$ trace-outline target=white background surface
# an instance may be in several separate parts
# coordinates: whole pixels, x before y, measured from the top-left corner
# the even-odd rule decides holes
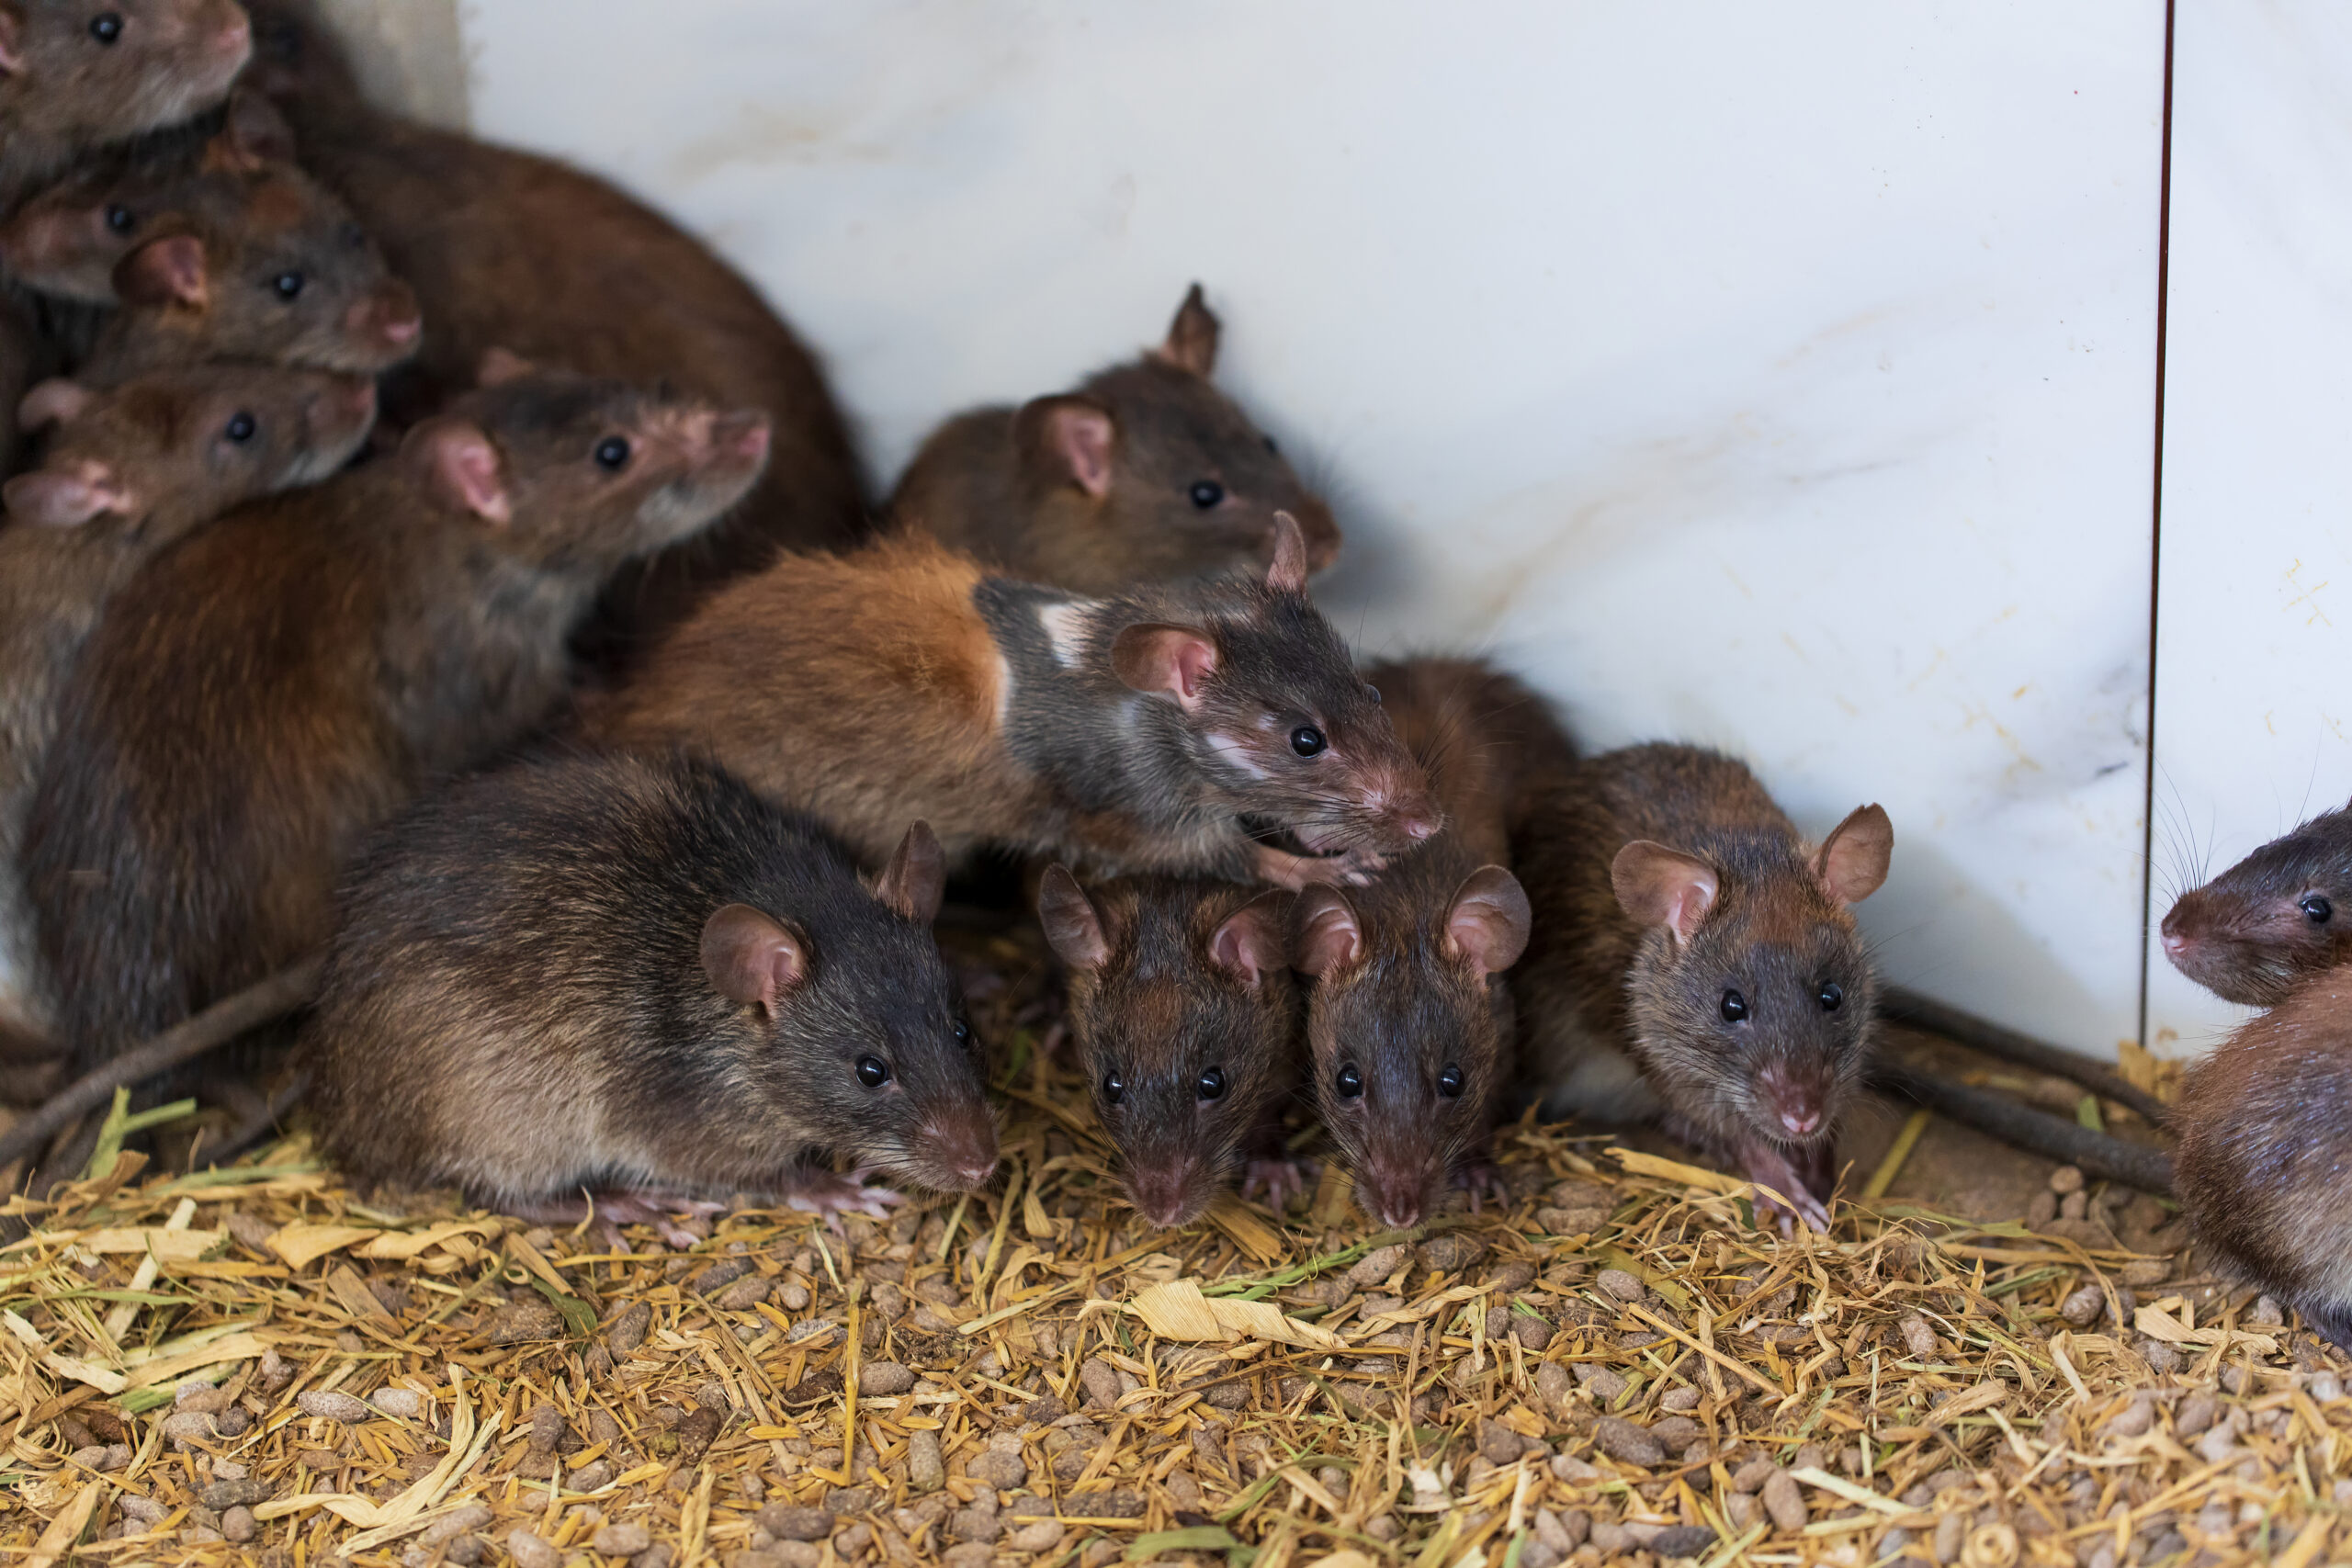
[[[2352,788],[2352,561],[2345,523],[2352,491],[2352,125],[2344,115],[2352,73],[2352,12],[2333,5],[2199,0],[2178,15],[2176,60],[2165,471],[2157,667],[2156,908],[2180,876],[2222,868],[2313,811],[2344,804]],[[2174,1054],[2199,1049],[2243,1014],[2180,978],[2158,955],[2150,971],[2151,1043]]]
[[[1328,488],[1350,540],[1324,597],[1372,652],[1466,644],[1496,652],[1558,697],[1593,745],[1663,736],[1713,741],[1746,756],[1810,830],[1876,798],[1897,827],[1894,878],[1862,910],[1890,974],[1982,1012],[2094,1051],[2137,1032],[2140,998],[2163,8],[2151,1],[2034,5],[1344,4],[1023,5],[1005,0],[710,0],[647,16],[630,0],[469,0],[461,8],[476,133],[573,157],[662,206],[737,260],[822,352],[885,482],[932,423],[963,405],[1046,392],[1159,336],[1186,282],[1200,277],[1227,325],[1221,378]]]

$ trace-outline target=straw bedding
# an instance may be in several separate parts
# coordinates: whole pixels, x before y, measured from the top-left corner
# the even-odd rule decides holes
[[[156,1175],[135,1154],[102,1155],[107,1174],[13,1212],[35,1228],[0,1254],[0,1548],[8,1562],[691,1564],[948,1563],[1045,1568],[1149,1559],[1272,1568],[1317,1563],[1532,1568],[1573,1562],[2076,1563],[2274,1562],[2296,1568],[2352,1555],[2352,1410],[2341,1361],[2261,1302],[2199,1275],[2167,1207],[2058,1174],[2027,1222],[1975,1223],[1883,1196],[1840,1205],[1829,1236],[1758,1232],[1741,1183],[1571,1128],[1511,1127],[1498,1142],[1511,1206],[1448,1213],[1416,1234],[1371,1234],[1337,1173],[1285,1216],[1229,1201],[1203,1226],[1152,1234],[1123,1202],[1082,1093],[1051,1050],[1057,1025],[1033,950],[1001,935],[959,941],[1007,1104],[1005,1176],[969,1200],[910,1199],[888,1223],[743,1209],[687,1225],[705,1237],[683,1252],[632,1226],[628,1250],[466,1210],[451,1197],[353,1193],[293,1134],[228,1168]],[[1883,1192],[1910,1144],[1902,1138],[1880,1172],[1848,1188]]]

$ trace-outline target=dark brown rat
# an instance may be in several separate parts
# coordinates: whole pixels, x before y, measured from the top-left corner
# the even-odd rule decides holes
[[[998,1156],[978,1044],[964,1021],[929,928],[939,908],[944,868],[934,839],[918,822],[869,888],[840,845],[809,818],[779,810],[715,768],[670,759],[618,756],[536,758],[467,781],[424,800],[378,833],[338,898],[341,918],[316,1011],[303,1036],[324,1147],[353,1177],[407,1187],[458,1184],[473,1201],[537,1219],[582,1218],[583,1189],[603,1219],[654,1218],[679,1204],[751,1190],[803,1207],[869,1209],[891,1197],[808,1161],[838,1154],[895,1179],[952,1191],[986,1182]]]
[[[1343,642],[1306,599],[1305,542],[1287,521],[1270,571],[1092,600],[988,575],[978,563],[919,535],[889,538],[847,557],[789,557],[763,573],[725,587],[653,651],[638,676],[592,716],[592,731],[623,744],[684,747],[714,757],[775,800],[819,815],[875,864],[908,818],[930,819],[952,856],[988,843],[1072,862],[1097,874],[1158,873],[1283,883],[1361,874],[1370,863],[1434,832],[1442,821],[1420,773],[1355,673]]]
[[[901,479],[890,507],[895,521],[927,531],[1011,577],[1093,594],[1109,594],[1137,582],[1179,580],[1266,565],[1272,558],[1274,513],[1289,512],[1306,536],[1310,572],[1336,559],[1340,536],[1328,506],[1306,489],[1268,437],[1211,382],[1221,327],[1195,284],[1188,292],[1161,346],[1133,361],[1097,373],[1074,391],[958,414],[929,437]]]
[[[1167,1229],[1191,1224],[1238,1178],[1265,1189],[1277,1210],[1298,1178],[1282,1152],[1280,1113],[1297,1086],[1295,997],[1287,958],[1288,895],[1224,883],[1161,877],[1121,878],[1083,889],[1067,868],[1057,864],[1045,873],[1036,909],[1047,940],[1069,969],[1069,1025],[1090,1082],[1096,1118],[1119,1151],[1124,1183],[1134,1206],[1153,1224]]]
[[[2229,1001],[2252,1006],[2276,1006],[2306,976],[2352,958],[2352,807],[2325,812],[2258,849],[2214,879],[2179,897],[2162,921],[2162,941],[2167,958],[2187,976]]]
[[[191,117],[221,99],[250,56],[252,40],[246,14],[233,0],[0,0],[0,216],[96,149]]]
[[[1593,757],[1528,804],[1514,832],[1515,865],[1533,908],[1532,939],[1513,980],[1527,1077],[1550,1116],[1577,1112],[1621,1121],[1657,1115],[1670,1133],[1787,1198],[1810,1224],[1826,1225],[1835,1133],[1869,1065],[1875,981],[1850,908],[1882,885],[1891,858],[1892,828],[1880,807],[1860,807],[1812,851],[1747,768],[1727,757],[1691,746],[1651,743]]]
[[[763,481],[731,516],[693,541],[618,575],[600,610],[593,645],[602,662],[624,662],[718,580],[763,566],[779,549],[832,549],[866,534],[866,491],[847,427],[812,354],[751,284],[702,242],[612,185],[562,163],[387,116],[340,92],[297,90],[283,99],[306,167],[343,197],[422,302],[428,332],[417,361],[386,390],[390,412],[410,418],[468,380],[478,358],[492,345],[593,375],[673,387],[724,405],[764,409],[775,431],[775,453]]]
[[[1489,1134],[1512,1080],[1512,1006],[1502,978],[1529,940],[1530,901],[1510,870],[1507,826],[1510,803],[1534,783],[1572,764],[1573,748],[1544,703],[1517,682],[1474,660],[1430,658],[1375,665],[1365,670],[1401,739],[1426,769],[1449,825],[1444,832],[1395,860],[1365,887],[1313,887],[1297,899],[1293,962],[1307,976],[1307,1031],[1315,1096],[1325,1125],[1353,1177],[1357,1200],[1373,1218],[1392,1228],[1415,1225],[1451,1180],[1471,1186],[1474,1204],[1494,1176],[1487,1159]]]
[[[193,528],[242,501],[324,479],[349,459],[365,439],[374,418],[373,386],[364,379],[263,367],[221,366],[150,375],[102,394],[69,382],[46,382],[26,400],[30,423],[55,423],[40,466],[0,487],[6,509],[0,533],[0,1021],[45,1029],[49,1011],[36,982],[32,921],[17,871],[26,815],[56,720],[56,698],[112,595],[150,558]]]
[[[300,956],[326,936],[332,880],[363,834],[435,779],[479,761],[547,718],[571,676],[564,642],[616,565],[701,527],[748,491],[765,457],[764,416],[556,373],[523,373],[485,387],[408,434],[398,458],[362,466],[322,485],[242,506],[156,558],[117,597],[69,685],[27,830],[26,872],[64,1033],[83,1068]]]
[[[2341,1348],[2352,1351],[2352,1213],[2344,1203],[2344,1173],[2352,1156],[2352,966],[2338,964],[2307,972],[2273,998],[2273,1010],[2247,1021],[2189,1071],[2168,1118],[2177,1138],[2173,1188],[2202,1244]]]
[[[108,276],[119,309],[101,330],[80,376],[102,382],[155,368],[231,357],[374,375],[416,354],[424,324],[409,285],[394,276],[347,207],[292,164],[282,123],[259,99],[245,96],[205,150],[201,172],[153,191],[138,187],[85,195],[61,209],[40,200],[0,232],[0,257],[31,287],[87,284],[87,251],[111,243],[121,212],[134,216],[129,243]]]

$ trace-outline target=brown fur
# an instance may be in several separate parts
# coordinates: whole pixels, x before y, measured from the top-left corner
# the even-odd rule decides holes
[[[1665,1113],[1671,1130],[1804,1205],[1827,1197],[1833,1134],[1866,1064],[1874,980],[1851,913],[1824,888],[1815,855],[1746,766],[1702,749],[1655,743],[1597,756],[1524,802],[1513,837],[1517,869],[1533,907],[1533,939],[1513,978],[1528,1077],[1552,1114],[1573,1110],[1618,1121]],[[1712,866],[1719,891],[1687,942],[1636,921],[1623,905],[1611,874],[1623,851],[1636,840],[1657,843]],[[1820,1115],[1817,1133],[1795,1138],[1772,1119],[1778,1094]],[[1736,990],[1754,1010],[1744,1030],[1720,1018],[1724,991]],[[1844,994],[1835,1012],[1822,1010],[1811,987],[1835,982]]]
[[[1573,764],[1573,746],[1543,701],[1515,680],[1471,660],[1428,658],[1376,665],[1364,670],[1402,739],[1427,769],[1449,824],[1447,830],[1404,855],[1364,888],[1310,890],[1297,907],[1302,938],[1294,959],[1310,972],[1307,1032],[1316,1099],[1368,1213],[1387,1225],[1415,1224],[1439,1188],[1458,1176],[1476,1187],[1491,1177],[1484,1163],[1490,1129],[1511,1080],[1511,1004],[1502,979],[1451,931],[1466,890],[1501,926],[1473,934],[1502,942],[1494,955],[1506,968],[1526,933],[1526,899],[1509,874],[1508,814],[1513,798]],[[1351,1073],[1357,1092],[1343,1092],[1341,1071]]]
[[[2178,1139],[2174,1189],[2201,1241],[2262,1290],[2301,1313],[2309,1325],[2352,1350],[2352,1213],[2346,1208],[2344,1173],[2352,1157],[2352,967],[2340,965],[2309,974],[2270,1011],[2247,1021],[2191,1070],[2169,1117]]]
[[[541,375],[484,389],[411,435],[400,460],[369,465],[317,488],[243,506],[153,561],[119,595],[74,675],[31,815],[25,864],[64,1030],[84,1063],[103,1058],[312,949],[326,936],[331,881],[361,836],[432,780],[479,761],[543,720],[569,681],[563,641],[616,562],[698,527],[743,493],[758,472],[757,420],[572,378]],[[440,464],[462,450],[487,454],[495,516],[477,513]],[[625,434],[632,452],[617,471],[594,460],[602,440]]]
[[[749,283],[700,242],[610,185],[558,162],[383,116],[304,99],[290,107],[304,164],[342,195],[423,304],[427,327],[413,387],[389,392],[396,414],[430,409],[438,398],[469,385],[482,355],[494,345],[547,364],[643,385],[668,384],[726,406],[759,407],[769,413],[775,446],[766,476],[734,515],[705,536],[619,575],[600,612],[604,652],[632,655],[718,581],[763,566],[778,549],[831,548],[865,532],[865,491],[847,428],[812,355]]]
[[[1134,361],[1100,372],[1071,392],[1036,400],[1021,409],[991,406],[956,416],[930,436],[909,467],[890,504],[894,520],[922,529],[1010,576],[1089,593],[1110,593],[1131,584],[1264,567],[1271,559],[1273,513],[1288,511],[1307,538],[1311,571],[1328,567],[1339,553],[1340,534],[1326,503],[1308,491],[1265,435],[1210,382],[1220,329],[1195,284],[1177,313],[1165,344]],[[1108,436],[1100,468],[1076,472],[1055,439],[1055,422],[1065,415],[1091,422]],[[1215,484],[1221,497],[1204,509],[1190,492],[1203,482]]]

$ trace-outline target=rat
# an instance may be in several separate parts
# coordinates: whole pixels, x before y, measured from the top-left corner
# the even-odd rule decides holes
[[[621,669],[718,581],[761,568],[781,549],[831,549],[857,543],[868,534],[866,485],[849,430],[815,355],[744,277],[702,242],[610,183],[557,160],[491,144],[382,113],[351,94],[274,79],[307,168],[345,200],[421,301],[428,330],[418,359],[387,388],[388,412],[402,422],[431,411],[492,345],[597,376],[673,387],[726,406],[753,406],[768,412],[775,447],[767,476],[731,516],[686,543],[617,575],[584,642],[604,669]],[[311,68],[310,74],[330,84],[334,72]]]
[[[990,1178],[998,1155],[979,1045],[966,1022],[929,928],[941,905],[944,862],[926,825],[914,823],[871,886],[861,882],[845,851],[813,819],[779,809],[716,768],[671,757],[573,755],[528,758],[426,797],[376,835],[347,881],[318,1005],[298,1048],[312,1069],[323,1147],[354,1177],[413,1188],[454,1182],[475,1202],[546,1223],[583,1218],[582,1190],[602,1220],[646,1219],[751,1190],[807,1209],[879,1211],[895,1195],[808,1162],[824,1152],[934,1190],[969,1190]]]
[[[1246,1176],[1245,1194],[1262,1187],[1277,1212],[1303,1179],[1283,1153],[1280,1115],[1297,1081],[1295,996],[1286,953],[1289,894],[1210,881],[1161,877],[1119,878],[1084,889],[1067,867],[1056,863],[1042,877],[1036,911],[1049,943],[1069,970],[1069,1021],[1090,1081],[1096,1119],[1119,1152],[1124,1184],[1133,1205],[1155,1226],[1172,1229],[1194,1222],[1236,1179]]]
[[[1442,820],[1422,776],[1356,672],[1343,642],[1307,600],[1306,542],[1285,516],[1268,571],[1096,599],[989,576],[978,562],[916,534],[886,538],[847,557],[793,557],[723,589],[655,649],[635,678],[589,711],[589,732],[609,742],[687,748],[712,756],[775,800],[820,815],[871,865],[888,852],[898,824],[922,816],[955,857],[987,843],[1072,863],[1095,874],[1160,873],[1300,886],[1313,878],[1365,874],[1380,857],[1435,833]]]
[[[2352,1100],[2352,1033],[2345,1023],[2352,1000],[2352,966],[2341,964],[2312,969],[2271,997],[2272,1010],[2249,1020],[2190,1069],[2168,1119],[2177,1137],[2173,1189],[2203,1245],[2339,1347],[2352,1352],[2352,1229],[2343,1200],[2343,1172],[2352,1158],[2352,1129],[2342,1111]]]
[[[548,719],[572,673],[564,644],[617,563],[679,539],[736,503],[756,479],[767,453],[764,415],[493,359],[482,388],[407,433],[397,454],[306,490],[246,503],[155,558],[119,593],[68,684],[26,833],[25,870],[64,1037],[85,1068],[307,953],[327,935],[332,881],[363,835],[437,778],[479,763]]]
[[[44,382],[25,399],[28,424],[55,424],[40,466],[0,487],[6,511],[0,530],[0,1019],[22,1030],[44,1027],[48,1012],[36,982],[32,922],[17,871],[27,812],[57,718],[56,697],[111,598],[150,558],[240,501],[324,479],[357,452],[374,421],[374,385],[366,379],[252,366],[219,366],[153,374],[101,393],[68,381]]]
[[[2163,919],[2160,934],[2166,956],[2183,975],[2229,1001],[2260,1008],[2278,1004],[2304,976],[2352,958],[2352,806],[2322,814],[2258,849],[2212,880],[2180,896]]]
[[[84,185],[38,198],[0,231],[0,263],[29,288],[101,303],[95,276],[110,251],[121,252],[107,271],[107,292],[121,307],[102,328],[78,373],[84,379],[114,380],[149,369],[231,356],[369,375],[386,370],[416,354],[424,329],[413,291],[394,276],[345,205],[293,164],[290,136],[275,109],[256,95],[240,93],[221,130],[206,143],[197,173],[147,183],[135,176],[95,187]]]
[[[1515,865],[1533,908],[1532,938],[1513,981],[1527,1075],[1551,1117],[1575,1111],[1616,1121],[1657,1117],[1667,1131],[1782,1196],[1809,1225],[1826,1228],[1835,1133],[1869,1066],[1876,981],[1850,908],[1883,884],[1891,859],[1892,825],[1878,805],[1857,807],[1812,850],[1746,766],[1703,748],[1661,743],[1622,749],[1587,761],[1523,806],[1513,833]],[[1758,1190],[1759,1216],[1778,1207]]]
[[[0,218],[8,214],[27,195],[58,179],[79,161],[100,148],[193,117],[221,100],[250,57],[253,42],[247,16],[234,0],[0,0]]]
[[[1297,899],[1292,961],[1307,980],[1307,1030],[1315,1098],[1325,1126],[1354,1179],[1356,1200],[1374,1219],[1392,1228],[1415,1225],[1449,1181],[1469,1186],[1474,1204],[1496,1183],[1487,1142],[1511,1078],[1513,1012],[1503,977],[1529,942],[1530,900],[1510,868],[1509,812],[1517,795],[1573,763],[1573,747],[1544,703],[1517,681],[1473,660],[1420,658],[1366,668],[1399,737],[1427,770],[1448,825],[1443,832],[1396,858],[1365,887],[1311,887]]]
[[[1011,576],[1091,594],[1111,594],[1136,582],[1198,577],[1270,562],[1277,512],[1290,513],[1306,538],[1309,571],[1319,571],[1336,559],[1341,538],[1327,504],[1309,492],[1268,435],[1211,382],[1221,329],[1195,283],[1187,293],[1161,345],[1133,361],[1098,372],[1072,391],[958,414],[928,437],[899,481],[890,513]]]

